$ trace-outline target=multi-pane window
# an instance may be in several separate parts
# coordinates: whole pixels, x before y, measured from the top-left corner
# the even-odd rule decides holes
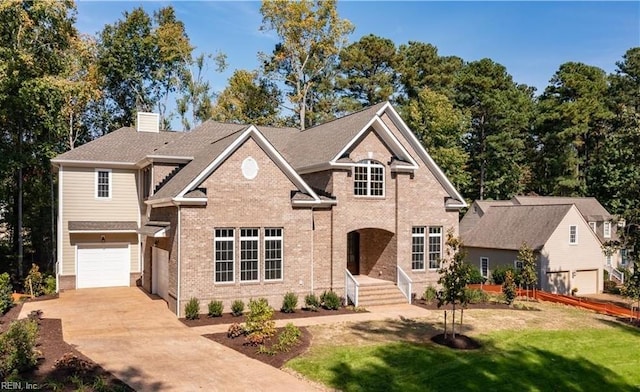
[[[569,228],[569,243],[572,244],[577,244],[578,242],[578,233],[577,226],[575,225],[571,225]]]
[[[424,270],[425,266],[424,262],[425,258],[425,227],[412,227],[412,270]]]
[[[111,198],[111,187],[110,183],[111,175],[111,170],[98,170],[96,173],[96,198]]]
[[[604,238],[611,238],[611,222],[607,221],[605,221],[603,227],[603,234]]]
[[[354,195],[359,196],[384,196],[384,166],[376,161],[370,160],[365,160],[358,163],[354,168]]]
[[[489,268],[489,258],[485,257],[481,257],[480,259],[481,265],[481,273],[484,278],[488,278]]]
[[[627,265],[628,261],[628,253],[627,249],[622,249],[620,250],[621,260],[621,264],[625,266]]]
[[[259,281],[259,230],[256,228],[242,228],[240,231],[240,281]]]
[[[215,282],[234,282],[234,229],[228,228],[230,229],[216,229],[214,242],[215,248]]]
[[[264,238],[264,265],[265,280],[277,280],[282,279],[282,267],[283,245],[282,228],[266,228]]]
[[[523,262],[519,260],[515,260],[514,263],[514,267],[516,272],[518,272],[522,271],[523,267]]]
[[[428,245],[429,269],[435,269],[440,268],[440,263],[442,256],[442,227],[429,227]]]
[[[592,221],[588,223],[590,224],[589,225],[593,231],[593,232],[597,232],[597,223]]]

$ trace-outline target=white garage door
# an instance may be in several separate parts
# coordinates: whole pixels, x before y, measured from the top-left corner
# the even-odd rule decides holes
[[[152,259],[153,293],[158,295],[168,301],[168,266],[169,252],[165,250],[156,247],[152,247]]]
[[[128,244],[119,245],[102,244],[98,245],[78,245],[77,252],[77,288],[129,286],[130,253]]]
[[[569,271],[562,271],[560,272],[546,272],[547,282],[546,291],[556,294],[568,295],[570,291],[569,284]]]
[[[572,283],[572,288],[578,288],[577,295],[586,294],[598,294],[598,270],[581,270],[577,271],[574,279]]]

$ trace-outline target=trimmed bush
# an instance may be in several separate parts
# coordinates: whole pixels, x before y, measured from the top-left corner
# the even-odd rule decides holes
[[[5,272],[5,273],[0,274],[0,315],[5,313],[13,306],[13,302],[11,294],[12,294],[12,287],[9,274]]]
[[[185,318],[188,320],[195,320],[199,318],[200,305],[198,299],[194,297],[192,297],[185,306]]]
[[[297,306],[298,298],[296,294],[292,292],[287,292],[284,297],[282,306],[281,311],[285,313],[294,313]]]
[[[615,281],[609,280],[605,280],[604,282],[604,286],[603,291],[606,293],[612,293],[612,294],[616,293],[616,290],[619,294],[619,290],[617,289],[617,285]]]
[[[56,293],[56,280],[55,276],[51,275],[47,275],[44,280],[44,284],[43,289],[45,295],[52,295]]]
[[[275,322],[273,319],[274,310],[269,306],[268,301],[264,298],[260,298],[256,300],[251,299],[249,302],[249,311],[246,318],[245,328],[250,338],[253,335],[260,336],[262,339],[273,336],[275,332]]]
[[[30,369],[36,366],[39,352],[35,349],[38,330],[38,324],[36,320],[25,319],[12,322],[6,332],[0,336],[0,377],[5,378],[14,372],[19,373]]]
[[[520,274],[511,266],[498,266],[492,271],[491,275],[493,282],[497,285],[501,285],[505,282],[506,274],[507,272],[511,272],[513,281],[517,286],[520,282]]]
[[[290,349],[298,343],[300,339],[301,333],[300,329],[293,324],[289,322],[278,336],[278,342],[274,347],[277,351],[286,352],[290,351]]]
[[[505,276],[505,280],[502,286],[502,291],[505,297],[507,304],[511,305],[515,299],[517,295],[517,288],[514,279],[512,271],[506,271]]]
[[[231,308],[232,314],[232,315],[236,317],[241,316],[244,312],[245,305],[243,301],[241,300],[235,300],[232,304]]]
[[[211,317],[221,317],[223,312],[224,307],[222,301],[215,301],[213,300],[209,302],[208,307],[208,316]]]
[[[332,291],[326,291],[322,294],[321,299],[322,305],[325,309],[332,310],[338,310],[340,307],[341,303],[340,299],[336,293]]]
[[[431,285],[429,285],[425,290],[424,295],[423,293],[423,298],[426,303],[429,304],[433,303],[437,298],[437,293],[436,288]]]
[[[320,301],[316,295],[312,293],[305,296],[305,308],[312,311],[317,311],[317,310],[320,306]]]
[[[482,284],[486,283],[486,278],[482,276],[482,275],[478,267],[474,265],[471,265],[470,276],[469,284]]]

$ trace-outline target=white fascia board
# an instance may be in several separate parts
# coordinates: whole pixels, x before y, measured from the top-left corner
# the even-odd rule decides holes
[[[113,168],[134,169],[138,168],[135,162],[126,162],[104,161],[95,161],[73,160],[66,160],[54,159],[50,161],[54,165],[61,165],[63,164],[68,167],[96,167]]]
[[[398,154],[398,157],[402,158],[411,164],[410,168],[414,169],[418,169],[418,165],[417,163],[396,137],[393,133],[381,119],[380,117],[376,117],[375,125],[379,125],[384,131],[380,136],[387,142],[396,146],[401,153],[402,154]],[[396,151],[393,152],[396,153]]]
[[[390,116],[391,120],[395,123],[398,128],[412,145],[426,165],[432,170],[437,178],[452,197],[461,201],[459,208],[463,208],[468,206],[461,194],[456,189],[439,167],[427,152],[412,131],[408,127],[390,103],[387,102],[378,112],[378,116],[385,112]],[[454,208],[452,205],[450,208]]]
[[[191,198],[177,197],[173,199],[173,204],[176,205],[206,205],[209,199],[205,198]]]
[[[70,230],[67,232],[71,234],[90,233],[132,233],[137,234],[137,230],[118,230],[98,229],[85,229],[81,230]]]
[[[337,200],[322,200],[318,201],[312,200],[295,200],[297,201],[292,201],[292,205],[297,206],[312,206],[331,205],[335,205],[337,204]]]
[[[291,166],[273,146],[262,134],[255,126],[251,125],[239,136],[195,178],[181,191],[175,199],[182,199],[186,193],[194,189],[223,162],[246,141],[249,137],[253,136],[256,142],[278,166],[292,181],[298,188],[311,196],[316,200],[321,200],[311,188],[298,174]]]
[[[331,169],[331,165],[327,162],[323,162],[323,163],[306,166],[297,169],[296,172],[300,174],[304,174],[316,172],[320,171],[329,170]]]
[[[369,128],[376,118],[374,117],[342,148],[334,158],[330,160],[330,164],[335,164],[337,160],[341,158],[348,150]]]
[[[144,201],[144,203],[153,207],[160,207],[173,206],[173,203],[172,198],[161,198],[163,199],[149,200]]]

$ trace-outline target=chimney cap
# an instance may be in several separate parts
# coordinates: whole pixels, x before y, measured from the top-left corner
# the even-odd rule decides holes
[[[136,122],[136,130],[139,132],[150,132],[159,133],[159,113],[143,112],[138,112]]]

